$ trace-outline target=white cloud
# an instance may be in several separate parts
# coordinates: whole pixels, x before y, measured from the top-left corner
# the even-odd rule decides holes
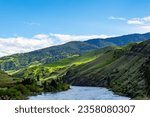
[[[117,17],[112,16],[110,17],[109,18],[109,19],[114,20],[119,20],[124,21],[128,24],[138,25],[142,25],[145,24],[150,23],[150,16],[145,17],[141,18],[131,18]]]
[[[144,24],[144,22],[137,19],[130,19],[132,20],[128,20],[127,23],[130,24],[135,24],[139,25]]]
[[[114,20],[119,20],[129,25],[130,25],[130,27],[131,31],[129,32],[136,32],[141,33],[150,32],[150,16],[144,17],[129,18],[117,17],[112,16],[110,17],[109,18],[109,19]]]
[[[150,16],[148,17],[142,18],[142,20],[146,22],[150,22]]]
[[[11,37],[9,38],[0,38],[0,56],[2,56],[18,53],[22,53],[31,51],[43,48],[48,47],[53,45],[53,43],[50,38],[44,39],[45,38],[41,39],[32,38],[18,37]]]
[[[150,16],[146,17],[140,19],[146,22],[150,22]]]
[[[112,16],[110,17],[109,18],[109,19],[114,20],[118,20],[125,21],[127,19],[122,17],[116,17]]]
[[[35,37],[33,38],[42,39],[48,39],[49,37],[49,35],[43,34],[38,34],[33,36]]]
[[[144,29],[148,29],[146,30],[150,31],[150,25],[142,25],[144,26],[140,26],[140,28]]]
[[[61,34],[56,34],[50,33],[50,35],[52,38],[56,38],[62,42],[75,41],[82,41],[95,38],[106,38],[111,36],[103,35],[75,35]]]
[[[138,31],[143,33],[144,32],[149,32],[150,30],[150,16],[146,17],[140,18],[133,18],[128,20],[127,23],[128,24],[132,24]]]
[[[75,35],[61,34],[57,34],[51,33],[49,34],[39,34],[35,35],[31,38],[22,37],[18,37],[2,38],[0,36],[0,56],[4,56],[13,54],[18,53],[23,53],[28,52],[39,49],[43,48],[48,47],[59,44],[62,44],[66,42],[73,41],[81,41],[96,38],[106,38],[111,36],[103,35]]]

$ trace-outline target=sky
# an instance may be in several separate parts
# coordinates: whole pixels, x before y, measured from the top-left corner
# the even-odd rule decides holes
[[[143,33],[150,32],[150,0],[0,0],[0,56],[10,55],[10,54],[27,52],[51,46],[65,43],[69,41],[81,41],[94,38],[104,38],[134,33]]]

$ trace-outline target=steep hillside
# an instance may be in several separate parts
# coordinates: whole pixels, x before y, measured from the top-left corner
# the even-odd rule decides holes
[[[54,62],[61,59],[70,57],[75,55],[79,55],[90,51],[95,50],[99,48],[99,46],[97,46],[93,44],[89,44],[85,42],[82,42],[76,41],[74,42],[70,42],[62,45],[56,46],[51,47],[39,50],[33,51],[33,52],[18,54],[13,55],[0,58],[0,69],[5,71],[12,70],[16,70],[29,65],[30,64],[32,64],[34,62],[38,62],[43,64],[50,63]],[[112,44],[110,43],[102,43],[100,47],[104,47]]]
[[[0,58],[0,69],[5,71],[16,70],[27,66],[30,64],[34,64],[34,62],[38,63],[43,64],[51,63],[61,59],[70,57],[76,55],[80,55],[90,51],[94,50],[108,46],[117,45],[124,45],[131,42],[138,42],[146,40],[150,38],[150,33],[145,33],[147,34],[135,34],[127,35],[116,37],[109,38],[103,39],[92,39],[84,42],[76,41],[71,42],[61,45],[50,47],[39,50],[34,51],[27,53],[17,54]]]
[[[51,63],[43,64],[37,61],[25,67],[13,72],[12,76],[9,75],[1,71],[0,74],[0,87],[4,87],[8,86],[7,79],[9,84],[17,83],[17,77],[22,81],[18,84],[13,86],[13,90],[17,88],[17,92],[20,91],[20,87],[18,91],[18,88],[20,85],[25,88],[25,86],[30,93],[26,94],[25,95],[21,93],[22,98],[19,95],[18,99],[25,99],[24,96],[41,91],[56,91],[54,90],[60,91],[68,88],[68,85],[62,83],[62,82],[67,83],[74,85],[89,86],[96,86],[105,87],[109,88],[115,92],[119,93],[121,95],[125,95],[135,99],[148,99],[150,95],[150,54],[149,56],[150,50],[150,40],[144,42],[138,43],[131,43],[127,45],[123,46],[111,46],[100,49],[95,50],[81,55],[74,55]],[[30,85],[28,84],[22,86],[23,80],[29,80],[33,80],[32,89],[28,89]],[[53,86],[55,84],[59,85],[55,90]],[[35,85],[37,91],[33,92],[32,91]],[[12,90],[10,84],[8,90]],[[15,100],[18,94],[13,96]],[[1,95],[5,93],[0,93]],[[2,85],[5,84],[5,86]]]
[[[70,83],[74,85],[89,86],[99,86],[111,88],[112,90],[121,94],[129,96],[132,98],[141,99],[149,97],[150,91],[150,81],[149,77],[150,69],[150,54],[149,56],[150,50],[150,40],[137,44],[130,45],[118,48],[115,48],[110,51],[106,52],[104,55],[99,57],[93,61],[70,69],[66,74],[67,75],[63,77],[64,81]]]
[[[10,85],[15,82],[14,78],[6,73],[0,70],[0,87],[5,87],[6,85]]]
[[[113,48],[115,47],[104,47],[106,48],[96,50],[91,52],[86,53],[82,55],[77,55],[67,58],[62,59],[55,62],[43,65],[41,64],[36,63],[28,66],[24,68],[20,69],[19,70],[14,72],[12,75],[16,77],[25,78],[32,78],[36,79],[38,78],[41,82],[51,79],[57,79],[64,75],[68,69],[75,66],[79,66],[79,65],[87,63],[94,60],[98,57],[102,55],[103,55],[103,53],[108,51],[112,49]]]

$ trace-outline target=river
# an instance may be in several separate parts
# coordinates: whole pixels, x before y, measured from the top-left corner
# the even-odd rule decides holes
[[[117,95],[115,94],[111,91],[105,88],[97,87],[87,87],[75,86],[71,86],[71,90],[70,88],[69,90],[55,93],[43,93],[40,95],[35,96],[31,96],[30,95],[29,100],[129,100],[130,98],[122,96]]]

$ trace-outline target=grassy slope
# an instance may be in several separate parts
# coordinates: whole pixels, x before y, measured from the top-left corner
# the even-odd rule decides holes
[[[61,45],[55,46],[50,47],[38,50],[26,53],[16,54],[8,56],[2,57],[0,59],[0,69],[5,71],[12,70],[17,70],[24,67],[28,66],[28,65],[33,63],[33,62],[37,61],[43,64],[48,63],[52,63],[58,60],[72,56],[77,54],[78,55],[103,47],[111,44],[107,43],[106,45],[99,47],[95,45],[89,44],[85,42],[75,41],[71,42],[69,42],[65,44]]]
[[[97,69],[105,66],[109,64],[115,60],[124,53],[124,51],[128,49],[128,47],[126,46],[120,47],[114,46],[110,46],[112,47],[104,47],[106,48],[96,50],[85,54],[81,56],[77,55],[75,55],[71,57],[59,60],[55,62],[48,64],[43,65],[37,62],[28,66],[28,67],[20,69],[21,70],[10,72],[9,70],[8,74],[9,73],[16,77],[28,78],[32,78],[37,79],[38,76],[40,79],[40,81],[45,81],[45,80],[61,78],[64,74],[65,75],[68,70],[77,67],[79,72],[74,76],[78,76],[79,77],[85,75],[89,76],[88,75],[93,73],[96,72]],[[113,55],[114,53],[115,51],[115,55]],[[130,46],[129,44],[128,46]]]
[[[51,47],[46,48],[30,52],[26,53],[18,54],[2,57],[0,59],[0,69],[5,71],[12,70],[17,70],[21,68],[26,67],[36,61],[38,61],[41,63],[52,63],[55,61],[72,56],[77,54],[80,55],[87,52],[108,46],[115,45],[124,45],[130,42],[137,42],[149,39],[150,37],[150,33],[145,33],[147,34],[134,34],[108,38],[104,40],[105,39],[96,39],[88,40],[83,42],[77,41],[69,42],[65,44]]]
[[[15,78],[2,71],[0,71],[0,87],[10,86],[14,84],[16,82],[21,80],[17,78]]]
[[[30,64],[26,67],[20,69],[16,71],[14,70],[7,71],[7,73],[0,71],[0,99],[26,99],[27,96],[30,95],[37,93],[40,91],[59,91],[68,89],[69,87],[68,85],[63,83],[58,80],[57,79],[63,76],[71,66],[76,66],[87,63],[94,60],[104,52],[102,51],[105,51],[109,49],[110,48],[105,48],[101,50],[98,50],[84,54],[83,56],[76,55],[63,59],[57,61],[49,64],[46,64],[44,65],[37,61],[33,62],[35,63]],[[22,82],[24,78],[27,79],[29,79],[28,78],[32,80],[34,78],[37,82],[37,79],[41,79],[38,82],[31,84],[25,84],[27,85],[22,84]],[[3,60],[3,61],[8,62],[12,61],[15,59],[7,57],[7,60]],[[53,84],[50,83],[55,80],[52,79],[56,79],[55,81],[57,85],[57,87],[53,87]],[[42,88],[38,86],[39,84],[39,82],[42,87]],[[15,78],[18,77],[19,79]],[[21,91],[24,90],[26,91]]]
[[[13,76],[25,78],[34,77],[36,79],[38,77],[40,77],[40,80],[43,81],[51,79],[55,79],[59,77],[60,77],[65,74],[68,69],[73,66],[79,66],[79,65],[87,63],[94,60],[98,57],[102,55],[103,55],[104,52],[107,51],[111,50],[113,47],[107,47],[102,49],[101,49],[90,52],[85,54],[81,56],[77,55],[72,56],[68,58],[62,59],[52,63],[43,65],[37,62],[37,63],[32,64],[25,68],[21,69],[17,71],[9,72],[11,71],[7,72],[13,75]]]
[[[102,86],[110,88],[116,92],[121,93],[119,94],[124,94],[133,98],[141,99],[146,98],[149,90],[150,88],[148,83],[147,86],[145,82],[150,81],[149,78],[145,78],[150,71],[143,71],[144,66],[149,69],[150,67],[145,65],[145,61],[147,60],[150,48],[150,42],[146,40],[146,42],[135,44],[129,44],[125,46],[120,47],[116,46],[111,47],[107,47],[87,53],[81,56],[77,55],[74,55],[68,58],[62,59],[52,63],[43,65],[38,62],[36,62],[26,67],[14,72],[14,71],[8,72],[14,75],[13,76],[17,77],[28,78],[32,78],[37,79],[37,77],[39,77],[41,82],[42,81],[60,78],[64,77],[63,78],[63,80],[75,85],[81,85],[86,86],[84,85],[93,86]],[[147,75],[143,76],[144,72]]]
[[[116,92],[129,96],[133,98],[140,99],[147,98],[147,94],[149,89],[150,89],[146,84],[145,78],[143,75],[143,66],[148,57],[149,52],[150,48],[150,43],[149,41],[137,44],[130,44],[126,46],[114,48],[113,49],[109,51],[104,53],[104,54],[93,61],[73,68],[69,70],[64,78],[63,77],[64,81],[68,82],[74,85],[91,86],[101,86],[110,88]]]
[[[90,62],[89,62],[86,64],[81,65],[71,69],[73,69],[73,71],[79,71],[81,72],[77,72],[75,76],[72,77],[88,76],[87,77],[92,74],[96,72],[98,72],[96,71],[110,64],[116,60],[126,52],[133,44],[129,44],[129,45],[121,47],[119,47],[115,46],[108,49],[106,50],[108,51],[103,51],[96,59]]]

